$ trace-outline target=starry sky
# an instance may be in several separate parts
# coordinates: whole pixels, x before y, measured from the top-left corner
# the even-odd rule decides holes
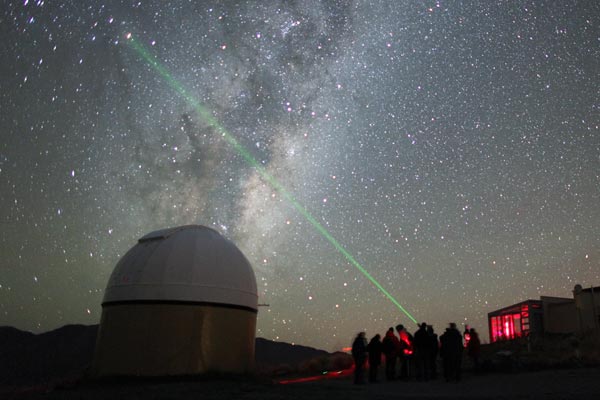
[[[261,306],[258,316],[257,336],[332,350],[347,346],[359,329],[370,337],[398,323],[417,328],[233,148],[173,86],[176,81],[290,193],[415,319],[433,324],[439,333],[449,321],[475,326],[487,341],[487,312],[541,295],[571,297],[574,284],[600,285],[600,2],[594,1],[124,1],[3,1],[0,19],[0,323],[40,333],[69,323],[98,324],[104,288],[116,262],[141,236],[153,230],[187,224],[202,224],[215,228],[238,245],[255,268]],[[127,42],[132,36],[171,74],[172,82],[160,75]]]

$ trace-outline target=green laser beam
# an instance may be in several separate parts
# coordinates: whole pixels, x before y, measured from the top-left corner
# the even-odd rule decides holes
[[[299,212],[321,235],[359,271],[402,312],[417,325],[417,321],[360,263],[320,224],[307,209],[303,206],[270,174],[266,170],[237,139],[226,130],[214,117],[209,110],[205,107],[195,98],[187,92],[184,88],[154,56],[140,43],[128,34],[127,43],[161,76],[178,94],[182,96],[189,105],[195,109],[198,114],[205,122],[219,133],[257,172],[267,182]]]

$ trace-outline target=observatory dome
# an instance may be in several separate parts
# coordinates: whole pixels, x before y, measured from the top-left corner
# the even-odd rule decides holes
[[[257,311],[257,290],[255,277],[250,263],[236,246],[213,229],[198,224],[155,231],[144,236],[121,259],[116,266],[109,280],[103,301],[103,306],[122,303],[145,303],[149,302],[170,303],[189,303],[240,307]]]

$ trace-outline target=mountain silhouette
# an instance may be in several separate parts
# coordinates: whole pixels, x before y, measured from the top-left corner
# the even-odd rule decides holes
[[[55,330],[39,334],[19,330],[13,327],[0,327],[0,385],[12,386],[31,385],[39,385],[80,378],[91,367],[98,328],[98,325],[67,325]],[[328,352],[309,347],[273,341],[257,337],[255,347],[255,358],[257,370],[275,371],[278,366],[285,366],[286,371],[293,370],[293,366],[297,366],[310,360],[331,356]]]

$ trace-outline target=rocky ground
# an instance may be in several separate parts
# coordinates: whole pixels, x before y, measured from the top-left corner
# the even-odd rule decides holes
[[[52,399],[63,400],[86,399],[212,399],[219,400],[232,399],[304,399],[319,400],[388,399],[392,398],[413,399],[587,399],[596,398],[600,392],[600,368],[580,368],[504,374],[494,373],[483,375],[466,374],[460,383],[448,383],[440,379],[428,382],[404,381],[385,382],[361,385],[353,385],[351,376],[283,385],[278,382],[243,378],[220,378],[216,379],[153,382],[149,381],[127,382],[84,382],[72,383],[57,387],[20,388],[17,392],[9,393],[5,391],[1,397],[16,399]]]

